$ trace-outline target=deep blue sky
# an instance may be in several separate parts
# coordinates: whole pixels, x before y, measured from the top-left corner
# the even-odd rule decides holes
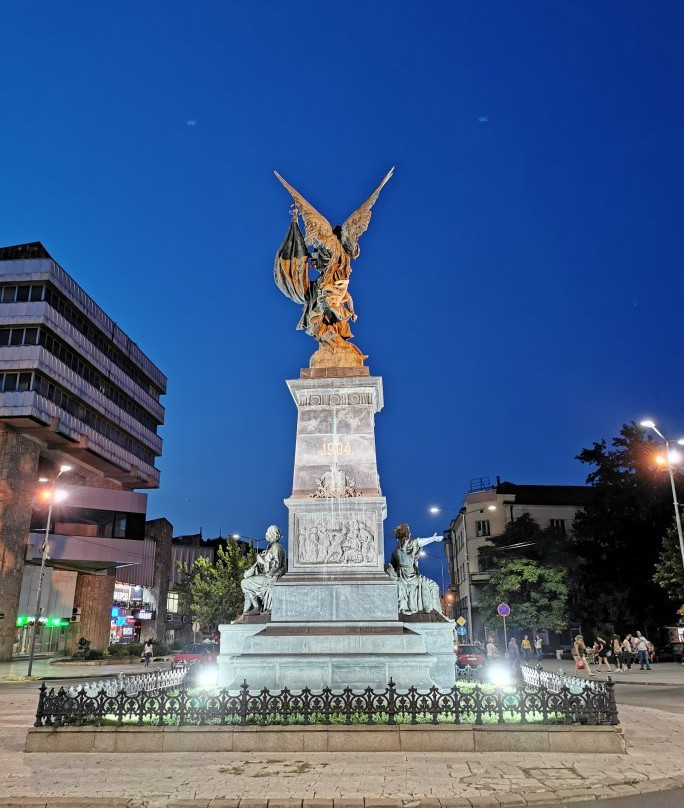
[[[168,516],[178,532],[262,534],[269,522],[287,523],[283,500],[291,491],[296,412],[284,382],[306,365],[316,343],[294,328],[300,312],[272,283],[273,256],[288,227],[289,198],[271,174],[275,167],[335,224],[345,220],[393,163],[398,169],[377,204],[350,284],[360,318],[353,331],[373,373],[384,378],[386,407],[376,420],[381,483],[388,502],[387,530],[407,520],[418,534],[444,527],[458,508],[471,477],[497,476],[521,483],[583,483],[586,471],[573,458],[582,447],[603,436],[610,437],[629,419],[652,415],[672,434],[684,432],[681,306],[684,111],[684,6],[679,2],[389,2],[158,2],[3,3],[0,7],[0,115],[0,245],[38,240],[169,376],[161,490],[150,496],[149,516]],[[432,503],[445,509],[435,520],[426,511]]]

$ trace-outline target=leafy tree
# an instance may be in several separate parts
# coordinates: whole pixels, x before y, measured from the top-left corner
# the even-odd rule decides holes
[[[684,561],[682,557],[678,534],[675,523],[666,532],[662,542],[662,548],[658,559],[656,571],[653,579],[668,595],[675,603],[684,602]]]
[[[670,524],[672,504],[668,478],[656,461],[663,448],[634,423],[624,425],[609,447],[605,440],[594,442],[593,446],[582,450],[578,456],[579,461],[593,468],[586,479],[592,490],[588,503],[575,520],[570,543],[577,557],[577,564],[570,574],[571,604],[574,619],[586,630],[599,625],[613,625],[620,633],[650,626],[653,630],[669,620],[671,608],[663,591],[653,582],[653,573],[657,563],[662,539]]]
[[[511,615],[506,620],[510,626],[537,630],[543,628],[561,632],[567,625],[566,608],[568,589],[566,582],[566,572],[560,567],[543,565],[536,561],[524,558],[511,558],[499,562],[491,572],[489,581],[483,586],[479,596],[479,605],[481,613],[488,624],[498,616],[496,611],[498,604],[504,601],[511,606]]]
[[[568,567],[574,562],[574,555],[568,545],[567,537],[551,527],[544,529],[527,513],[523,513],[520,517],[508,523],[502,534],[488,538],[487,542],[479,551],[481,562],[488,569],[496,566],[503,560],[515,558],[525,558],[536,561],[543,565]]]
[[[190,613],[201,622],[211,625],[230,622],[242,611],[243,595],[240,586],[245,570],[255,563],[256,555],[252,544],[246,551],[244,545],[232,541],[219,548],[215,565],[203,557],[199,557],[189,566],[183,563],[178,564],[180,579],[173,590],[179,593],[179,604],[181,611]]]

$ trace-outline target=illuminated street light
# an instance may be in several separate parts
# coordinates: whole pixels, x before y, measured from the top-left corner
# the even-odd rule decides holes
[[[441,507],[437,506],[430,506],[428,510],[430,514],[436,515],[440,513],[441,513]]]
[[[71,465],[61,465],[58,473],[51,483],[51,487],[40,492],[40,500],[49,503],[45,536],[41,548],[41,563],[36,598],[36,610],[30,638],[29,657],[27,675],[31,677],[35,649],[36,633],[41,614],[41,608],[42,590],[46,563],[49,558],[48,551],[48,546],[51,523],[53,504],[64,501],[69,494],[61,489],[56,489],[56,481],[62,474],[73,470]],[[48,478],[40,477],[39,482],[49,482]]]
[[[660,465],[667,465],[667,469],[669,474],[674,506],[676,524],[683,567],[684,565],[684,541],[679,504],[677,500],[677,495],[674,477],[674,466],[680,464],[682,460],[681,454],[677,451],[671,451],[670,448],[671,441],[664,436],[657,428],[654,422],[650,419],[641,421],[641,426],[645,428],[650,428],[658,435],[665,444],[665,457],[660,456],[656,458],[656,462]],[[675,442],[679,445],[684,445],[684,438],[680,438]]]

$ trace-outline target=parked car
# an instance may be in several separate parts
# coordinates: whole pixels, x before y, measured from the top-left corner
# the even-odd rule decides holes
[[[212,643],[205,643],[201,644],[197,643],[186,646],[174,655],[173,660],[174,663],[195,661],[200,664],[215,663],[219,652],[219,646]]]
[[[465,645],[459,644],[455,646],[456,661],[459,668],[464,668],[468,666],[473,668],[480,667],[485,664],[486,659],[484,651],[481,647],[474,645]]]

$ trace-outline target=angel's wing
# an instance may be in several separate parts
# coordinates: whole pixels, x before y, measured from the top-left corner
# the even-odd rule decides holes
[[[342,226],[341,235],[341,240],[344,247],[353,259],[359,256],[360,250],[358,246],[358,238],[367,230],[371,216],[371,209],[378,197],[381,190],[393,174],[394,168],[393,166],[371,195],[355,212],[350,215]]]
[[[305,227],[305,240],[307,244],[316,246],[321,245],[330,248],[330,240],[334,238],[332,227],[327,220],[276,171],[273,171],[275,175],[292,196],[304,221]]]

